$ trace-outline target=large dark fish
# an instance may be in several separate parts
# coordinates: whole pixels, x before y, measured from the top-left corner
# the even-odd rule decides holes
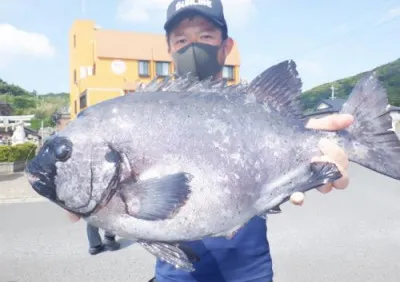
[[[25,169],[32,187],[41,195],[65,209],[82,217],[92,224],[126,238],[133,238],[154,255],[188,271],[192,270],[192,262],[198,258],[183,242],[212,236],[230,236],[254,216],[263,216],[270,211],[274,211],[296,191],[304,192],[340,178],[341,174],[334,164],[321,162],[310,164],[311,158],[320,154],[317,144],[321,137],[335,138],[345,149],[350,160],[379,173],[400,180],[400,141],[391,129],[391,119],[387,111],[388,103],[386,92],[372,72],[359,81],[340,112],[354,115],[355,121],[350,128],[339,132],[322,132],[306,129],[300,100],[302,84],[293,61],[285,61],[266,70],[246,86],[221,87],[222,84],[209,81],[197,82],[185,78],[153,83],[138,92],[99,103],[85,110],[63,130],[46,141],[38,154]]]

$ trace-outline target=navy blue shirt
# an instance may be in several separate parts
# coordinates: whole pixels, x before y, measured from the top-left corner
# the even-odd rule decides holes
[[[185,243],[188,246],[200,257],[200,261],[194,263],[195,272],[187,272],[177,269],[173,266],[160,260],[157,260],[156,267],[156,282],[173,282],[171,281],[204,282],[269,282],[273,280],[272,260],[271,259],[269,245],[266,233],[267,232],[266,221],[259,217],[253,217],[232,239],[218,238],[207,238],[203,240]]]

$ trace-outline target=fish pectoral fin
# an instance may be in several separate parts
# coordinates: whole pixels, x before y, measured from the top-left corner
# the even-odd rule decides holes
[[[190,272],[194,270],[193,263],[199,261],[200,259],[190,248],[185,246],[182,244],[176,244],[161,242],[148,242],[140,241],[139,243],[148,251],[159,259],[164,261],[182,270]]]
[[[300,192],[304,193],[308,191],[328,183],[332,183],[342,177],[342,174],[335,164],[330,162],[314,162],[305,166],[301,167],[279,179],[276,182],[270,183],[264,188],[265,194],[257,201],[257,205],[261,207],[269,206],[264,212],[260,213],[261,218],[270,213],[279,213],[281,204],[289,200],[291,195],[296,192]],[[274,197],[273,202],[274,206],[271,208],[271,191],[286,191],[283,193],[276,196],[272,195]]]
[[[153,221],[158,220],[164,220],[173,217],[178,210],[184,205],[188,199],[191,192],[189,183],[193,177],[190,174],[182,172],[165,176],[158,178],[153,178],[146,180],[135,182],[132,180],[121,183],[119,195],[125,205],[126,213],[136,218],[140,219]]]

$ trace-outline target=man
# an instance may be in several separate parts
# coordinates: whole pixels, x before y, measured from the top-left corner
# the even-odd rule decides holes
[[[104,232],[104,241],[102,241],[102,239],[100,235],[99,228],[98,228],[87,223],[86,226],[87,237],[89,242],[89,254],[94,255],[95,255],[104,251],[104,250],[113,251],[117,250],[120,248],[120,244],[115,240],[115,235],[107,231]],[[69,217],[72,222],[76,222],[80,219],[74,215],[70,213],[68,213]]]
[[[226,282],[237,281],[268,282],[273,280],[272,262],[266,232],[266,221],[256,216],[231,239],[219,238],[207,238],[203,240],[186,243],[200,258],[200,261],[195,263],[195,272],[187,273],[159,260],[156,262],[155,277],[151,281],[163,282],[182,281]],[[202,79],[212,76],[220,79],[222,75],[222,67],[233,46],[234,42],[228,35],[228,30],[224,17],[222,3],[218,0],[210,0],[194,1],[175,1],[169,5],[165,27],[168,46],[168,50],[175,64],[177,75],[190,74]],[[318,189],[324,193],[331,191],[333,187],[343,190],[348,184],[347,171],[348,159],[344,152],[336,145],[326,140],[321,140],[320,147],[324,160],[329,160],[337,164],[343,175],[341,179],[337,180],[333,185],[329,184]],[[310,120],[307,126],[311,128],[326,130],[337,130],[345,128],[353,122],[352,117],[345,115],[338,115],[316,120]],[[302,205],[304,198],[303,193],[296,193],[290,198],[291,202],[297,205]],[[316,156],[312,161],[319,160]]]
[[[87,229],[86,227],[88,242],[89,240],[89,252],[91,255],[95,255],[105,250],[112,251],[118,250],[120,248],[120,244],[119,243],[115,241],[115,235],[107,231],[104,232],[104,243],[102,240],[99,232],[99,228],[96,227],[89,224],[87,224]]]
[[[191,273],[184,272],[167,263],[157,260],[155,274],[155,278],[149,281],[163,282],[182,281],[202,281],[206,282],[237,281],[267,282],[273,280],[272,264],[267,236],[266,220],[256,216],[231,239],[219,238],[208,238],[201,241],[190,242],[186,244],[200,257],[200,261],[194,264],[196,270]],[[218,0],[191,1],[175,0],[168,7],[165,28],[169,52],[173,60],[178,76],[190,74],[201,79],[210,77],[221,78],[223,65],[233,46],[234,42],[228,35],[228,29],[224,17],[222,3]],[[327,140],[322,140],[320,144],[321,151],[325,154],[322,158],[336,163],[343,173],[343,178],[330,185],[319,188],[320,192],[329,192],[334,187],[342,189],[348,185],[346,170],[348,163],[348,159],[342,150]],[[308,127],[318,129],[335,130],[349,126],[352,121],[352,116],[342,116],[338,115],[319,120],[309,120]],[[304,196],[301,192],[291,196],[291,202],[298,205],[302,205]],[[318,160],[317,156],[312,161]]]

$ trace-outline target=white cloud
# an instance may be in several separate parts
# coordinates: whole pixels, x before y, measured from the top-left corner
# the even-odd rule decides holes
[[[171,0],[120,0],[117,10],[117,15],[121,20],[129,22],[145,22],[150,20],[154,14],[154,13],[158,13],[163,11],[166,15],[166,10]]]
[[[55,48],[51,44],[48,38],[41,34],[31,32],[27,32],[19,29],[9,24],[0,24],[0,36],[1,40],[0,49],[0,65],[3,65],[8,62],[17,57],[25,56],[35,58],[52,58],[55,54]]]
[[[393,8],[388,11],[387,12],[378,22],[378,25],[388,22],[389,22],[397,18],[398,17],[400,17],[400,6]]]
[[[117,15],[120,20],[131,22],[144,22],[152,20],[161,16],[164,20],[166,16],[166,11],[172,0],[120,0],[117,10]],[[240,27],[247,23],[250,17],[251,13],[255,11],[255,0],[222,0],[225,16],[229,26],[236,27]]]

